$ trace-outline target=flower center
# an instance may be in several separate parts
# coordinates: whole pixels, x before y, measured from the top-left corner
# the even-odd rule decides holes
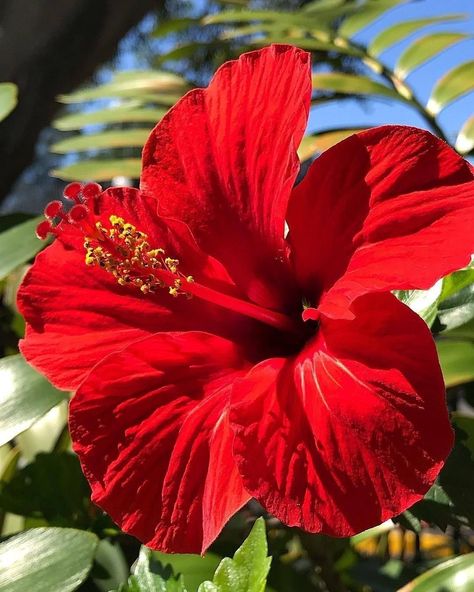
[[[148,235],[117,215],[111,215],[109,219],[110,227],[106,227],[104,223],[96,220],[93,211],[93,200],[100,195],[102,188],[96,182],[85,185],[73,183],[65,187],[64,196],[67,200],[74,201],[74,205],[66,212],[61,201],[49,202],[44,211],[46,219],[37,226],[37,236],[43,240],[50,234],[58,236],[67,225],[77,227],[84,235],[85,265],[98,267],[111,274],[120,286],[136,289],[146,295],[155,293],[162,288],[167,289],[169,295],[175,298],[183,295],[187,298],[196,297],[216,305],[260,321],[288,333],[297,333],[298,330],[293,319],[283,314],[248,301],[208,287],[195,281],[193,276],[183,274],[179,269],[179,260],[167,254],[162,247],[150,244]]]

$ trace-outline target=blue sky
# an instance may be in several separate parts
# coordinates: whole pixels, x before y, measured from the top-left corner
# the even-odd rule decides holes
[[[415,91],[416,96],[425,104],[437,79],[451,68],[465,61],[474,59],[474,0],[419,0],[415,2],[403,4],[389,12],[354,37],[356,41],[367,43],[378,33],[393,24],[402,21],[450,13],[467,13],[469,18],[465,21],[454,22],[443,25],[432,25],[423,29],[423,34],[436,31],[462,32],[470,34],[473,38],[464,40],[445,51],[438,57],[416,70],[406,79]],[[313,112],[310,122],[310,130],[332,126],[371,125],[389,123],[401,123],[426,127],[425,121],[413,110],[399,102],[370,101],[362,105],[356,101],[351,100],[317,107]],[[442,111],[438,120],[450,140],[454,141],[458,131],[466,119],[474,113],[474,93],[471,92],[451,104]],[[418,34],[410,37],[385,52],[381,56],[382,61],[392,67],[402,52]]]

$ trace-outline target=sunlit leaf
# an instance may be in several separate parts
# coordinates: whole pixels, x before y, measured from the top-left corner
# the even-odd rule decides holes
[[[461,129],[456,140],[456,150],[462,154],[466,154],[470,152],[474,149],[474,116],[471,116],[464,124]]]
[[[234,555],[233,559],[226,557],[221,561],[211,582],[204,582],[199,588],[198,592],[264,592],[271,561],[271,557],[267,557],[267,546],[265,524],[263,518],[259,518],[255,523],[248,537]]]
[[[399,590],[400,592],[471,592],[474,588],[474,552],[469,554],[456,557],[443,562],[419,576]]]
[[[110,107],[110,108],[78,113],[68,114],[57,119],[53,122],[53,126],[60,130],[65,131],[78,130],[90,125],[98,125],[119,123],[157,123],[163,116],[167,109],[117,107]]]
[[[101,160],[88,160],[82,161],[51,171],[51,175],[66,180],[79,180],[108,181],[117,176],[122,176],[129,177],[134,179],[140,177],[141,167],[141,159],[137,158],[123,158],[125,159]]]
[[[80,103],[91,100],[116,97],[125,98],[134,97],[142,92],[151,93],[156,93],[158,103],[162,94],[167,93],[182,93],[187,89],[187,85],[182,78],[174,74],[166,72],[150,71],[135,71],[128,72],[128,76],[116,77],[112,82],[77,91],[66,95],[60,95],[57,99],[61,102],[69,104]],[[179,94],[173,96],[174,102],[181,95]]]
[[[182,31],[197,23],[196,19],[188,17],[180,17],[182,18],[166,19],[167,18],[162,19],[150,35],[155,38],[163,37],[167,35],[177,33]]]
[[[154,552],[152,557],[160,562],[163,567],[170,566],[174,575],[182,574],[184,584],[188,592],[196,592],[203,581],[212,579],[216,569],[219,565],[220,559],[218,556],[212,553],[208,553],[204,556],[189,554],[167,554],[158,552]]]
[[[0,445],[4,444],[25,430],[66,397],[65,393],[57,390],[52,385],[25,362],[21,355],[7,356],[0,360]]]
[[[167,578],[163,575],[159,573],[161,566],[155,564],[151,550],[142,546],[140,550],[139,556],[132,573],[127,583],[119,587],[116,592],[187,592],[182,577],[176,579],[172,576]]]
[[[437,316],[438,310],[438,304],[442,293],[443,281],[439,281],[428,290],[398,290],[394,292],[398,299],[409,307],[415,312],[430,326],[433,324]]]
[[[4,119],[12,112],[15,107],[17,103],[18,94],[17,87],[14,83],[5,82],[0,84],[0,122]]]
[[[0,592],[69,592],[75,590],[86,578],[91,568],[94,554],[98,541],[97,537],[93,533],[67,528],[34,528],[15,536],[0,544]]]
[[[339,129],[329,130],[319,133],[307,136],[303,138],[298,149],[298,155],[301,161],[303,161],[313,156],[317,153],[323,152],[332,146],[353,134],[364,130],[361,128],[352,128],[350,129]]]
[[[389,10],[407,0],[367,0],[354,14],[344,20],[338,33],[346,37],[350,37],[372,23]]]
[[[449,47],[469,37],[461,33],[437,32],[422,37],[416,40],[405,49],[398,60],[394,70],[397,77],[403,80],[414,70],[435,57]]]
[[[319,51],[332,52],[349,55],[362,57],[362,53],[359,49],[347,44],[341,39],[337,39],[333,42],[306,36],[300,37],[294,34],[286,36],[282,35],[278,36],[276,35],[267,36],[262,38],[254,39],[248,42],[250,44],[262,46],[274,43],[293,45],[308,51]]]
[[[387,28],[377,35],[371,42],[368,47],[369,53],[374,56],[378,56],[387,49],[393,45],[403,40],[412,34],[417,32],[424,27],[435,23],[461,20],[465,19],[465,15],[459,14],[452,14],[450,15],[438,15],[433,17],[413,20],[398,23]]]
[[[149,128],[139,128],[116,131],[107,131],[96,134],[83,134],[62,140],[56,143],[51,146],[51,151],[57,153],[63,154],[71,152],[76,152],[103,149],[107,149],[127,147],[142,147],[146,141],[149,135],[151,127]]]
[[[394,90],[366,76],[342,73],[338,72],[332,72],[330,73],[318,73],[313,75],[313,89],[321,91],[329,91],[339,93],[354,95],[368,95],[402,100],[400,95]]]
[[[470,341],[445,338],[437,340],[436,344],[446,386],[450,387],[469,382],[474,380],[474,342]]]
[[[474,89],[474,60],[464,63],[452,69],[437,82],[433,90],[427,105],[427,109],[432,115],[436,115],[449,104],[456,99]]]
[[[463,325],[474,318],[474,284],[470,284],[457,292],[448,298],[446,298],[440,303],[438,315],[441,323],[446,330],[451,330]]]
[[[0,233],[0,279],[2,279],[17,267],[25,263],[44,247],[44,243],[37,238],[35,232],[36,227],[41,219],[41,217],[30,219],[14,226]]]

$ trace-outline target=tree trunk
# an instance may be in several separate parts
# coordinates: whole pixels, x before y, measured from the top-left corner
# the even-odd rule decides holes
[[[40,131],[49,123],[58,107],[55,98],[59,93],[69,92],[93,74],[99,64],[113,57],[118,43],[128,30],[140,21],[157,3],[152,0],[0,0],[0,81],[11,81],[19,86],[19,104],[10,116],[0,124],[0,201],[7,195],[12,185],[24,169],[32,162],[35,144]]]

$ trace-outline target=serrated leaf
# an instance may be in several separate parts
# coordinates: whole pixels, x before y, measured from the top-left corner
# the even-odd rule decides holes
[[[455,146],[456,150],[462,154],[467,154],[473,150],[474,150],[474,116],[471,116],[463,125],[457,137]]]
[[[353,134],[363,131],[364,128],[352,128],[350,129],[339,129],[329,130],[319,133],[307,136],[303,138],[298,149],[298,155],[301,161],[308,159],[316,154],[324,151]]]
[[[398,23],[387,28],[377,35],[368,46],[368,50],[370,54],[376,57],[389,48],[403,40],[412,34],[417,32],[422,28],[432,24],[461,20],[466,19],[465,15],[459,14],[449,14],[447,15],[441,15],[432,17],[407,21]]]
[[[151,126],[146,128],[139,128],[116,131],[106,131],[96,134],[83,134],[62,140],[56,143],[51,146],[51,151],[57,153],[61,154],[102,149],[108,149],[128,147],[142,147],[146,141],[151,131]]]
[[[460,33],[440,32],[426,35],[416,40],[405,49],[399,58],[395,67],[394,72],[399,79],[403,80],[414,70],[434,58],[449,47],[467,38],[468,35]]]
[[[450,387],[469,382],[474,380],[474,343],[472,342],[460,339],[439,339],[436,343],[439,358],[446,386]]]
[[[164,109],[140,108],[118,107],[110,107],[110,108],[81,113],[70,114],[56,119],[53,123],[53,127],[62,131],[69,131],[78,130],[90,125],[97,125],[131,123],[149,123],[154,124],[158,122],[167,111]]]
[[[80,180],[103,181],[109,181],[117,176],[123,176],[133,178],[139,178],[141,170],[141,160],[138,158],[128,158],[126,159],[100,160],[92,160],[82,161],[51,171],[51,175],[69,181]]]
[[[66,398],[66,393],[57,390],[52,385],[25,362],[20,354],[3,358],[0,363],[0,445],[4,444],[28,428],[54,406]]]
[[[91,568],[94,554],[98,541],[97,537],[92,533],[73,529],[53,528],[34,528],[15,536],[0,544],[0,592],[59,592],[69,592],[76,589],[86,578]]]
[[[125,76],[116,77],[109,83],[100,85],[59,96],[58,101],[67,104],[74,104],[92,100],[107,98],[133,98],[142,93],[146,93],[156,97],[157,104],[163,99],[168,105],[170,101],[175,102],[179,97],[188,87],[182,78],[172,73],[153,71],[134,71]]]
[[[185,586],[188,592],[196,592],[202,582],[213,577],[213,575],[220,562],[220,558],[216,555],[212,553],[207,553],[203,556],[191,554],[167,554],[159,552],[153,552],[152,559],[156,560],[169,571],[171,569],[174,574],[181,574]]]
[[[471,592],[474,588],[474,552],[469,554],[453,558],[443,562],[419,576],[399,590],[400,592]]]
[[[433,90],[427,105],[427,111],[433,115],[437,115],[444,108],[458,98],[474,89],[474,78],[473,74],[474,68],[474,60],[464,63],[452,69],[437,82]]]
[[[5,82],[0,84],[0,121],[4,120],[13,110],[17,104],[18,96],[18,90],[16,84]]]
[[[182,578],[165,578],[157,572],[153,565],[153,556],[151,550],[143,546],[140,549],[139,557],[133,569],[133,575],[129,578],[127,583],[119,587],[118,592],[186,592]]]
[[[400,95],[394,90],[366,76],[336,72],[329,73],[318,73],[313,75],[313,89],[321,91],[330,91],[335,93],[339,93],[353,95],[367,95],[402,100]]]
[[[264,592],[271,561],[271,557],[267,557],[267,546],[265,524],[263,518],[259,518],[255,523],[249,535],[242,545],[236,552],[233,559],[224,558],[218,566],[212,582],[204,582],[199,588],[198,592]]]
[[[346,37],[350,37],[371,24],[389,10],[406,0],[368,0],[352,15],[344,20],[339,29],[339,34],[340,34]]]
[[[36,227],[41,220],[41,217],[37,217],[18,224],[0,233],[0,279],[4,278],[17,267],[27,262],[38,252],[44,247],[44,243],[37,238],[35,232]]]

